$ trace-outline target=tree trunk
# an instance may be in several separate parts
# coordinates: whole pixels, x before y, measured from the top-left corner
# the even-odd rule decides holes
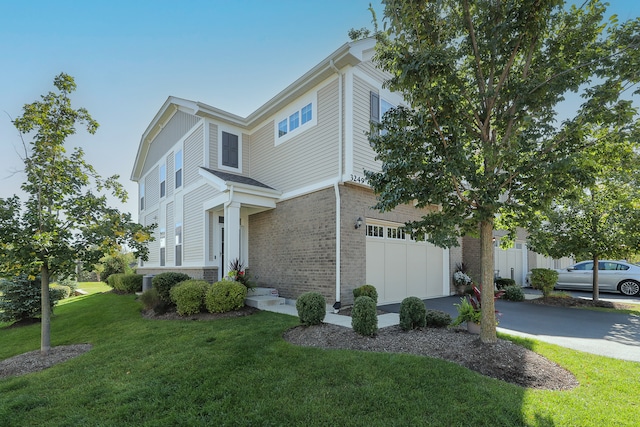
[[[592,292],[593,301],[596,302],[599,300],[599,287],[598,283],[599,275],[599,256],[594,254],[593,259],[593,273],[592,277],[593,293]]]
[[[494,250],[493,241],[493,223],[490,219],[480,222],[481,265],[481,303],[482,313],[480,338],[483,343],[497,343],[495,312],[494,297],[494,261],[493,254]]]
[[[48,356],[50,349],[50,329],[51,309],[49,287],[49,272],[46,263],[41,268],[41,348],[40,352],[42,356]]]

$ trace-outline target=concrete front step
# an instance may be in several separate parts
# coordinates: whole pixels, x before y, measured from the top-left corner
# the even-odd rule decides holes
[[[278,290],[274,288],[256,287],[249,289],[247,295],[248,297],[261,296],[265,296],[278,297],[279,295]]]
[[[246,305],[260,309],[265,309],[266,307],[270,307],[280,305],[284,305],[287,299],[280,297],[268,295],[254,295],[252,296],[248,296],[245,300]]]

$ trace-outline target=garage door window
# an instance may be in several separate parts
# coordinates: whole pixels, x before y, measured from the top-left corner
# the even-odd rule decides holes
[[[405,232],[403,228],[401,227],[395,228],[391,227],[387,227],[387,238],[392,239],[405,240]]]
[[[383,226],[371,225],[367,225],[367,236],[372,237],[377,237],[384,238],[384,228]]]

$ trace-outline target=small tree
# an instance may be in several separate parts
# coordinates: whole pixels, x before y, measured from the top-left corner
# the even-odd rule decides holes
[[[554,288],[557,282],[558,278],[558,272],[554,270],[543,268],[536,268],[531,270],[531,284],[533,288],[542,291],[544,299],[550,295]]]
[[[107,205],[107,191],[123,203],[127,198],[126,190],[117,182],[118,175],[103,179],[84,159],[83,149],[77,148],[68,155],[64,145],[66,138],[76,133],[76,125],[82,124],[90,134],[94,134],[99,125],[84,108],[72,109],[69,95],[77,88],[72,76],[62,73],[53,80],[58,93],[50,92],[40,100],[24,106],[22,115],[12,122],[22,135],[31,136],[33,140],[27,145],[23,139],[26,180],[21,187],[28,197],[24,203],[16,196],[0,200],[0,275],[10,278],[24,273],[31,279],[39,276],[41,280],[42,312],[41,353],[47,355],[50,348],[50,329],[51,307],[49,296],[49,282],[51,277],[66,277],[75,273],[77,261],[93,266],[106,254],[119,252],[125,244],[139,257],[147,259],[147,243],[151,238],[152,227],[144,227],[132,221],[131,216]]]

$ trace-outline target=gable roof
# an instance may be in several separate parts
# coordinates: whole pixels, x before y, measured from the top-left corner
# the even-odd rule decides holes
[[[245,118],[239,116],[198,101],[192,101],[172,96],[169,96],[142,135],[130,179],[137,182],[141,177],[144,163],[152,141],[175,113],[179,110],[201,117],[212,118],[248,130],[285,106],[292,100],[306,92],[330,76],[335,74],[337,70],[347,66],[355,66],[364,60],[364,53],[372,50],[375,46],[375,39],[372,37],[364,39],[346,43],[332,53],[307,72]]]
[[[200,169],[212,174],[226,183],[234,183],[248,185],[267,189],[274,190],[273,188],[256,180],[252,178],[231,173],[222,171],[209,169],[209,168],[202,167]]]

